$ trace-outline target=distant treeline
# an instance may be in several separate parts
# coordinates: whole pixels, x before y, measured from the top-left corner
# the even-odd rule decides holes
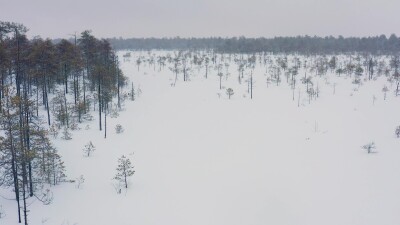
[[[182,38],[178,37],[172,38],[130,38],[126,39],[118,38],[114,38],[108,39],[114,49],[148,50],[157,49],[173,50],[190,49],[211,49],[219,52],[240,53],[265,52],[284,53],[299,53],[306,54],[358,52],[367,52],[376,54],[397,53],[400,51],[400,39],[394,33],[388,38],[384,35],[372,37],[351,37],[345,38],[341,36],[337,37],[330,36],[326,37],[307,36],[287,37],[263,38],[247,38],[243,37],[223,38],[218,37],[202,38]]]

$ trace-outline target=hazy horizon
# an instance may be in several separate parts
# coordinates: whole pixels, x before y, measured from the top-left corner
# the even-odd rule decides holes
[[[305,0],[301,1],[277,0],[249,0],[245,2],[239,1],[217,0],[172,0],[168,1],[158,0],[139,0],[129,1],[125,0],[103,1],[87,0],[83,1],[73,0],[59,2],[49,0],[23,1],[12,1],[0,0],[2,6],[0,10],[1,20],[21,23],[29,28],[28,36],[32,37],[38,35],[45,38],[68,38],[75,32],[79,33],[85,30],[92,30],[94,35],[104,38],[144,38],[148,37],[163,38],[180,37],[184,38],[223,37],[264,37],[269,38],[287,36],[325,36],[363,37],[395,34],[399,37],[400,20],[396,20],[397,10],[400,6],[400,2],[393,0],[372,1],[352,0]]]

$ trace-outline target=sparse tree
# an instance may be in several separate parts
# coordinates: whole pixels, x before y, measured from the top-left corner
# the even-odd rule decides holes
[[[332,56],[332,57],[329,61],[329,68],[332,70],[330,71],[334,71],[336,67],[337,63],[337,58],[336,56]]]
[[[91,140],[89,143],[84,146],[83,150],[84,154],[88,157],[90,157],[90,153],[91,155],[96,149]]]
[[[233,89],[232,88],[228,88],[226,91],[226,95],[227,93],[229,100],[231,97],[234,93]]]
[[[142,61],[140,57],[136,60],[136,64],[139,72],[139,70],[140,66],[142,62]]]
[[[72,139],[72,135],[68,128],[66,127],[64,127],[62,134],[63,134],[62,139],[66,140],[70,140]]]
[[[132,166],[132,164],[129,158],[126,158],[123,154],[122,157],[118,159],[117,173],[114,179],[122,183],[124,183],[125,188],[128,188],[128,184],[127,179],[135,173],[134,166]]]
[[[132,81],[131,90],[130,97],[131,101],[134,101],[135,99],[135,91],[134,86]]]
[[[117,134],[123,133],[124,131],[124,129],[121,124],[117,124],[115,127],[115,130]]]
[[[49,130],[49,134],[53,136],[53,138],[57,138],[59,133],[59,130],[57,126],[53,123],[50,127]]]
[[[217,74],[219,77],[219,88],[221,91],[222,87],[222,80],[223,74],[224,73],[220,72]]]
[[[384,100],[386,100],[387,93],[389,90],[387,86],[385,84],[383,88],[382,87],[382,91],[384,94]]]
[[[304,76],[301,80],[303,84],[306,84],[306,92],[309,92],[310,85],[311,87],[313,84],[311,75],[310,77],[309,75],[308,78],[305,74],[305,78]]]
[[[85,181],[85,179],[83,175],[80,175],[77,179],[76,177],[75,183],[76,181],[76,188],[79,189],[83,186],[83,184]]]

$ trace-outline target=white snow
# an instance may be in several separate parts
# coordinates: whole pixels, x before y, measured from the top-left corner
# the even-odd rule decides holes
[[[106,140],[98,129],[97,112],[93,113],[95,120],[80,125],[81,130],[73,132],[72,140],[68,141],[57,138],[54,142],[65,162],[68,179],[76,179],[82,174],[86,180],[79,189],[75,183],[66,183],[53,187],[54,199],[52,204],[46,206],[37,201],[30,206],[29,218],[30,224],[64,225],[110,225],[168,225],[266,225],[395,225],[400,223],[400,140],[394,136],[395,127],[400,125],[400,97],[394,95],[394,86],[389,85],[386,77],[380,77],[375,81],[366,81],[359,87],[351,83],[352,78],[339,77],[329,72],[323,77],[314,77],[313,81],[319,85],[321,97],[309,103],[304,91],[305,85],[298,82],[294,97],[282,74],[282,85],[266,84],[265,68],[258,65],[254,71],[254,98],[250,99],[246,83],[238,84],[236,65],[232,62],[229,68],[231,74],[227,80],[223,76],[222,85],[226,88],[231,87],[235,93],[229,101],[224,89],[219,91],[219,78],[211,68],[208,79],[204,79],[204,69],[193,68],[189,82],[183,82],[181,73],[176,86],[171,86],[175,77],[167,67],[160,72],[143,62],[139,72],[135,63],[137,55],[147,55],[147,52],[133,52],[131,62],[120,62],[124,72],[134,83],[136,90],[140,87],[142,93],[134,102],[126,100],[124,109],[118,118],[107,118],[108,134]],[[119,195],[114,188],[112,178],[116,175],[117,160],[123,153],[132,159],[136,172],[130,179],[130,187]],[[0,220],[0,224],[17,225],[16,206],[14,201],[0,198],[0,203],[7,215]],[[84,157],[82,149],[91,140],[96,148],[90,157]],[[376,153],[368,154],[361,146],[373,141],[377,144]],[[123,134],[116,134],[114,126],[121,123],[125,130]],[[381,90],[386,83],[390,90],[385,101]],[[0,190],[1,196],[12,198],[12,193],[6,190]],[[297,105],[299,88],[301,92],[301,105]],[[300,71],[299,77],[304,76],[304,71]],[[333,95],[333,83],[337,89]],[[152,52],[157,55],[167,52]],[[84,130],[88,123],[91,129]],[[119,52],[121,60],[124,52]],[[130,83],[125,90],[130,90]],[[373,95],[376,99],[373,105]]]

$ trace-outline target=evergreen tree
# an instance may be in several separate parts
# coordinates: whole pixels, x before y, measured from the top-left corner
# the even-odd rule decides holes
[[[226,95],[227,93],[229,100],[231,97],[234,93],[233,89],[232,88],[228,88],[226,91]]]
[[[83,151],[87,157],[89,157],[91,153],[95,151],[96,148],[95,147],[91,141],[89,143],[84,146]]]
[[[124,183],[126,189],[128,186],[127,178],[131,176],[135,173],[134,166],[131,165],[131,162],[129,158],[126,158],[123,154],[122,157],[118,159],[117,173],[114,179],[122,183]]]

